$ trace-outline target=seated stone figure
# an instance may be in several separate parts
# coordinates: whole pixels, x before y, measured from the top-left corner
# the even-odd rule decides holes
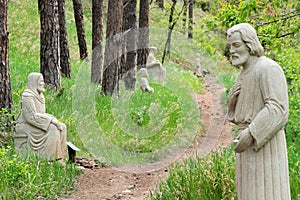
[[[28,77],[28,82],[27,89],[22,93],[21,100],[21,112],[17,119],[16,128],[16,133],[14,139],[15,147],[18,153],[27,153],[28,151],[32,151],[38,153],[42,158],[51,159],[64,160],[66,153],[66,128],[65,124],[61,123],[53,116],[49,114],[45,113],[45,101],[43,93],[45,90],[44,86],[44,82],[42,74],[38,73],[31,73]]]
[[[196,68],[195,75],[198,77],[202,77],[202,73],[201,62],[200,55],[198,52],[196,55]]]
[[[158,60],[156,60],[155,55],[157,51],[157,48],[155,47],[150,47],[149,55],[147,59],[146,66],[149,76],[153,77],[154,80],[159,80],[163,82],[166,80],[166,70]]]
[[[151,93],[154,92],[154,89],[150,87],[147,77],[148,77],[147,69],[146,68],[142,68],[139,70],[140,80],[140,87],[142,91],[151,92]]]

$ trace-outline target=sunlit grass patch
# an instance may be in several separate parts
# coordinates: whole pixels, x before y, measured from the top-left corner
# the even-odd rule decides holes
[[[202,81],[197,81],[195,76],[182,76],[179,69],[174,65],[167,66],[167,79],[165,83],[157,82],[149,78],[150,84],[154,89],[154,93],[146,93],[139,90],[139,81],[137,81],[136,91],[126,91],[121,81],[118,95],[108,96],[103,96],[100,91],[100,87],[90,83],[89,79],[85,78],[89,75],[89,67],[85,64],[79,71],[80,76],[77,76],[73,90],[73,110],[75,117],[77,131],[84,147],[95,157],[100,160],[104,160],[111,165],[118,166],[137,163],[154,162],[174,150],[188,147],[194,140],[201,128],[200,121],[200,111],[192,96],[193,92],[193,87],[202,87]],[[193,86],[189,81],[193,82],[195,78],[195,83]]]
[[[53,199],[57,198],[61,194],[68,194],[72,188],[74,190],[74,179],[80,172],[74,164],[67,164],[64,168],[60,163],[53,161],[41,160],[37,155],[24,156],[20,156],[15,153],[14,148],[9,145],[10,141],[8,144],[1,144],[0,147],[0,199]]]

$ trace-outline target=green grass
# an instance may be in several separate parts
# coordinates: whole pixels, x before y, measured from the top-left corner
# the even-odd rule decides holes
[[[92,155],[100,160],[103,160],[110,165],[119,166],[126,164],[142,163],[155,161],[164,156],[169,152],[180,148],[184,148],[191,144],[194,138],[198,136],[201,129],[199,121],[200,113],[192,95],[194,89],[199,91],[203,91],[202,82],[194,76],[187,73],[183,77],[181,71],[175,64],[166,65],[168,77],[164,84],[157,83],[150,79],[150,84],[154,89],[155,93],[144,93],[139,90],[139,86],[137,83],[137,90],[133,92],[125,90],[123,85],[120,83],[120,91],[118,96],[111,97],[102,95],[98,86],[91,84],[88,78],[89,72],[89,66],[85,65],[80,69],[73,88],[73,110],[78,134],[84,145],[83,145]]]
[[[204,158],[188,159],[181,164],[176,164],[171,167],[167,180],[161,182],[157,187],[157,191],[151,194],[151,199],[156,200],[168,200],[179,199],[183,200],[196,199],[210,200],[231,199],[236,198],[235,190],[234,177],[235,172],[234,169],[235,162],[233,149],[229,148],[218,152],[214,152]]]
[[[0,144],[0,193],[0,199],[55,199],[61,194],[68,194],[74,187],[74,178],[81,172],[72,164],[68,164],[64,167],[56,161],[48,161],[42,160],[35,155],[21,157],[16,154],[12,145],[9,145],[13,142],[10,141]]]

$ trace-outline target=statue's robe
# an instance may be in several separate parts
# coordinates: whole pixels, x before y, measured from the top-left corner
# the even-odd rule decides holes
[[[249,68],[241,70],[236,84],[241,84],[241,89],[235,106],[228,110],[228,119],[239,126],[240,130],[248,128],[254,139],[254,143],[243,152],[236,154],[236,182],[238,199],[243,200],[290,200],[290,190],[288,172],[288,166],[287,151],[284,127],[288,119],[288,99],[286,79],[282,70],[278,64],[262,55],[254,65]]]
[[[53,158],[56,159],[61,159],[65,158],[66,138],[66,128],[63,124],[63,130],[61,131],[53,124],[51,122],[54,116],[45,113],[45,104],[43,95],[38,95],[34,92],[28,89],[26,89],[22,94],[21,105],[22,109],[20,114],[17,120],[16,127],[16,133],[14,137],[16,141],[23,136],[25,135],[24,142],[21,147],[16,145],[16,150],[19,152],[31,150],[38,153],[42,157],[49,159]]]

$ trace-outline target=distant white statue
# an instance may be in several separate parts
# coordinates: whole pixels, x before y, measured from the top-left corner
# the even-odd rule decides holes
[[[239,134],[235,141],[236,145],[235,149],[236,155],[236,188],[239,200],[273,200],[277,199],[286,200],[290,200],[290,191],[288,169],[287,151],[284,127],[288,119],[288,99],[286,78],[280,66],[274,61],[263,56],[263,48],[258,39],[255,29],[249,24],[243,23],[231,27],[227,32],[227,42],[230,47],[230,52],[232,56],[232,65],[242,67],[240,74],[236,83],[232,88],[229,94],[228,107],[228,120],[239,126]]]
[[[150,87],[147,77],[148,77],[147,69],[146,68],[142,68],[139,70],[140,82],[140,87],[142,91],[151,92],[151,93],[155,91],[154,90],[152,87]]]
[[[162,82],[165,82],[166,78],[166,70],[158,60],[156,60],[155,55],[157,51],[157,48],[155,47],[150,47],[149,50],[149,54],[147,59],[146,66],[148,73],[151,78],[152,76],[154,80],[158,80]]]
[[[202,77],[202,73],[201,62],[200,55],[198,52],[196,55],[196,68],[195,75],[198,77]]]
[[[66,128],[65,124],[61,123],[53,116],[45,112],[45,99],[43,93],[45,90],[44,86],[44,82],[42,74],[38,73],[32,73],[28,75],[28,80],[27,89],[22,93],[21,100],[21,112],[17,119],[16,126],[16,133],[14,137],[15,147],[18,153],[23,153],[28,151],[32,151],[38,153],[42,157],[48,159],[56,159],[61,161],[65,158],[66,154]]]

